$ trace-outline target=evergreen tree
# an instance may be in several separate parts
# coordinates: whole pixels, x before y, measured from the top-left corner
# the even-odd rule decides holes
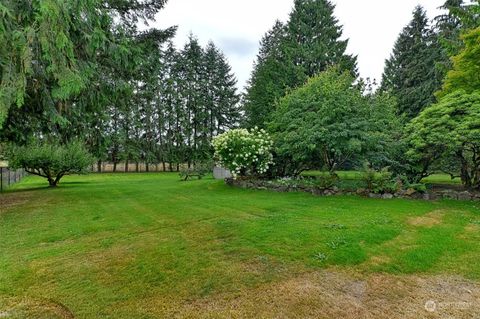
[[[239,97],[236,86],[237,81],[227,60],[224,54],[217,48],[212,41],[207,46],[205,53],[206,82],[208,90],[205,95],[207,98],[207,115],[205,124],[207,128],[209,144],[213,137],[223,133],[228,129],[235,127],[240,122]]]
[[[191,35],[189,41],[180,55],[179,64],[180,72],[180,94],[186,116],[184,124],[188,154],[186,161],[194,164],[198,161],[204,161],[212,156],[211,141],[214,136],[223,132],[226,128],[233,127],[239,120],[238,103],[238,96],[236,92],[236,80],[224,56],[212,42],[208,44],[205,50],[201,48],[196,38]]]
[[[449,64],[449,57],[457,53],[462,44],[460,38],[460,34],[462,30],[462,25],[461,16],[463,16],[465,9],[464,4],[464,0],[448,0],[439,8],[446,12],[434,18],[436,32],[438,33],[438,40],[442,47],[444,56],[442,61],[440,61],[445,67],[446,71],[450,68],[451,64]]]
[[[285,51],[281,46],[285,43],[286,31],[286,27],[279,21],[276,22],[272,29],[265,34],[260,43],[260,50],[255,63],[250,80],[247,84],[246,93],[243,98],[243,107],[245,114],[245,126],[252,128],[256,126],[259,127],[264,127],[275,107],[275,102],[285,94],[290,82],[287,71],[287,65],[283,63]]]
[[[356,58],[346,54],[348,40],[341,40],[342,34],[342,29],[334,15],[334,6],[329,0],[296,0],[288,22],[285,26],[277,22],[271,31],[266,34],[262,40],[261,47],[253,73],[248,85],[244,103],[247,126],[254,126],[265,127],[265,123],[270,120],[270,116],[275,109],[275,104],[278,99],[284,96],[288,88],[294,88],[305,83],[308,78],[326,70],[329,66],[338,65],[342,71],[346,70],[356,76]]]
[[[418,115],[420,111],[435,101],[434,92],[436,92],[441,85],[441,78],[435,66],[440,54],[438,47],[434,39],[435,35],[429,29],[427,14],[421,6],[417,6],[413,13],[413,19],[403,30],[396,42],[391,57],[387,60],[382,80],[381,91],[389,91],[397,98],[398,104],[398,113],[410,119]]]
[[[335,6],[328,0],[295,0],[295,4],[287,25],[287,40],[286,47],[288,60],[292,61],[295,67],[300,68],[299,77],[296,82],[289,86],[293,87],[303,84],[306,79],[326,70],[329,66],[338,65],[342,71],[344,70],[356,75],[356,57],[346,54],[346,49],[348,44],[348,40],[341,40],[342,34],[342,28],[339,24],[338,20],[334,15]]]
[[[157,101],[157,130],[159,138],[159,153],[157,157],[162,163],[164,170],[166,170],[166,162],[168,162],[170,171],[174,170],[179,165],[181,158],[183,141],[182,128],[179,123],[183,113],[183,109],[179,92],[180,71],[177,62],[179,59],[179,54],[174,47],[172,42],[169,42],[163,54],[163,61],[164,69],[161,77]]]
[[[184,160],[190,165],[195,163],[199,156],[198,145],[198,134],[200,129],[202,108],[204,104],[204,97],[202,93],[204,74],[203,59],[204,52],[197,39],[191,34],[189,39],[180,54],[179,66],[181,70],[181,78],[180,87],[181,97],[184,109],[183,125],[185,132],[186,145],[189,151],[185,153]]]

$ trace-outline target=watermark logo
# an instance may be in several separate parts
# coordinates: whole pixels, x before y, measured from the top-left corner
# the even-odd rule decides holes
[[[470,309],[474,307],[474,303],[470,302],[439,302],[431,300],[430,300],[425,303],[425,307],[424,307],[426,311],[431,313],[436,312],[440,312],[447,309],[452,310],[462,311]]]
[[[436,311],[437,309],[437,303],[434,301],[430,300],[425,303],[425,310],[428,312],[432,313]]]

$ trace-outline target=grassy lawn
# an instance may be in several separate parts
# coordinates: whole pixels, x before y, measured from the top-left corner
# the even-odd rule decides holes
[[[316,197],[302,193],[277,193],[236,189],[209,178],[200,181],[180,182],[177,174],[106,174],[69,177],[56,189],[45,188],[43,180],[30,176],[0,196],[0,317],[15,318],[68,318],[100,318],[224,317],[222,310],[212,306],[211,300],[223,300],[224,304],[240,303],[238,312],[228,312],[228,317],[248,317],[248,313],[242,313],[239,309],[250,309],[251,313],[267,317],[278,317],[278,311],[290,311],[291,316],[308,317],[301,309],[313,309],[316,304],[296,304],[277,311],[252,300],[239,302],[244,296],[276,291],[294,291],[277,285],[314,273],[306,282],[327,282],[317,274],[326,270],[367,277],[382,276],[396,277],[394,284],[410,276],[456,276],[475,283],[480,281],[480,204],[471,202],[440,201],[378,200],[355,197]],[[338,282],[338,277],[332,277],[331,282]]]

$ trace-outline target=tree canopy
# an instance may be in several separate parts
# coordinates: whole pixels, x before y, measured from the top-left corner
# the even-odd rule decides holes
[[[343,71],[336,67],[332,67],[309,80],[305,85],[294,90],[281,99],[275,112],[270,126],[276,145],[278,155],[284,159],[283,163],[292,165],[287,170],[295,175],[304,170],[309,169],[326,167],[332,173],[348,161],[356,158],[373,146],[375,138],[371,132],[375,130],[376,124],[371,125],[370,119],[380,119],[371,112],[370,105],[362,94],[361,86],[354,85],[354,78],[349,72]]]
[[[446,170],[453,176],[460,176],[467,187],[480,188],[480,92],[470,93],[460,90],[440,98],[439,102],[428,107],[408,125],[407,129],[410,133],[410,140],[411,148],[409,155],[426,162],[432,164],[446,158],[452,164],[440,166],[442,170]]]
[[[463,36],[464,47],[457,56],[452,57],[452,61],[453,65],[451,70],[448,72],[444,81],[443,87],[438,94],[439,97],[445,96],[458,90],[463,90],[469,93],[478,92],[480,89],[480,27],[470,31]]]

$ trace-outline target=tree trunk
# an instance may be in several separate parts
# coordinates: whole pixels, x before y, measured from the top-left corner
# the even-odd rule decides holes
[[[136,165],[136,171],[138,174],[139,170],[139,163],[137,160]]]
[[[58,186],[57,185],[57,184],[59,180],[59,178],[54,179],[50,177],[48,177],[49,187],[53,188]]]
[[[471,175],[469,169],[469,164],[468,162],[463,155],[462,152],[460,152],[456,155],[459,157],[461,164],[461,170],[460,174],[463,185],[467,188],[471,188],[472,186],[472,180]]]
[[[124,171],[127,172],[129,171],[129,164],[128,157],[125,161],[125,166]]]
[[[97,165],[97,172],[100,173],[102,172],[102,161],[100,160],[98,160]]]

